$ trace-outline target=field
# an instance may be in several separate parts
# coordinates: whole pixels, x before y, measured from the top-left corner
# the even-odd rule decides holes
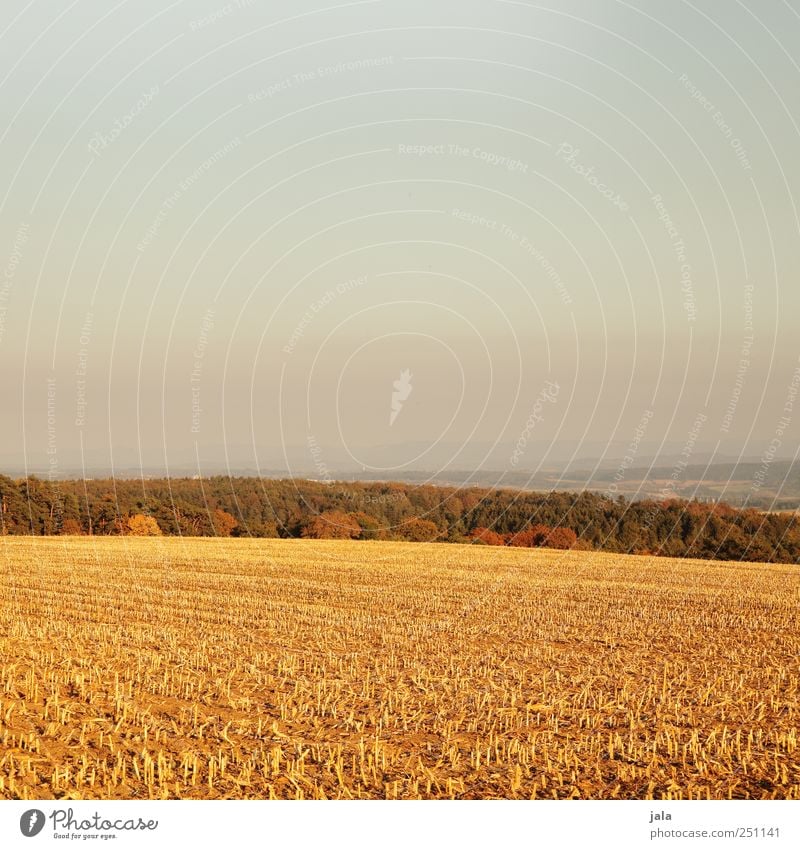
[[[0,548],[0,798],[197,798],[800,798],[800,638],[798,634],[800,568],[477,546],[319,541],[3,537]]]

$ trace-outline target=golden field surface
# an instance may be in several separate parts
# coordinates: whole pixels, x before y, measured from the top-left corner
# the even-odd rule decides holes
[[[789,566],[692,561],[545,550],[440,544],[282,540],[3,537],[0,548],[0,797],[20,799],[195,798],[800,798],[800,639],[798,635],[800,568]]]

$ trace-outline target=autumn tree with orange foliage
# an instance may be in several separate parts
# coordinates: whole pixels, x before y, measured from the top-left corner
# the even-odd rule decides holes
[[[355,517],[342,511],[333,510],[323,512],[311,519],[302,529],[301,536],[305,538],[316,539],[356,539],[361,535],[362,529]]]
[[[419,518],[413,518],[406,522],[398,529],[403,538],[415,542],[424,542],[436,540],[440,535],[440,531],[437,525],[431,521]]]
[[[79,520],[72,518],[67,518],[63,520],[60,531],[61,535],[84,535],[84,530]]]
[[[223,510],[219,509],[215,509],[212,516],[214,528],[217,536],[224,537],[230,537],[234,529],[238,527],[238,523],[234,516]]]
[[[470,537],[474,543],[498,546],[505,546],[505,540],[504,536],[484,527],[479,527],[471,532]]]
[[[543,545],[548,537],[553,531],[553,529],[543,524],[537,524],[516,533],[509,534],[507,538],[507,544],[516,547],[537,547]]]
[[[141,514],[137,514],[128,518],[127,523],[127,530],[130,535],[137,536],[158,536],[163,534],[155,518]]]
[[[34,476],[14,480],[0,473],[0,535],[159,534],[190,536],[309,537],[372,540],[413,539],[426,540],[434,536],[432,527],[412,521],[432,522],[438,529],[436,542],[472,542],[519,547],[552,547],[678,557],[797,564],[800,560],[800,534],[795,509],[800,500],[800,482],[778,502],[785,509],[777,509],[774,497],[763,492],[746,508],[673,498],[628,501],[586,492],[523,492],[510,489],[460,488],[385,482],[341,482],[335,487],[319,481],[216,477],[205,479],[148,479],[146,499],[142,500],[141,481],[124,479],[42,480]]]
[[[569,528],[563,527],[557,527],[548,534],[543,544],[546,547],[558,549],[570,549],[574,547],[577,541],[577,536],[575,532]]]

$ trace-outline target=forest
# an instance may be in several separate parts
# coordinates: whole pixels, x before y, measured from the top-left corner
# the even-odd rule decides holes
[[[16,480],[0,475],[0,535],[155,535],[433,541],[487,545],[538,546],[690,558],[796,563],[800,560],[800,529],[793,513],[774,513],[678,499],[630,501],[592,493],[536,492],[497,488],[432,486],[407,483],[320,481],[221,476],[208,478],[46,480],[32,476]]]

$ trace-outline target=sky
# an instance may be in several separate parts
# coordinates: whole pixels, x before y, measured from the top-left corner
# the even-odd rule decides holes
[[[556,458],[634,455],[637,460],[680,452],[726,457],[795,456],[800,430],[799,262],[800,8],[796,2],[620,2],[613,0],[292,2],[40,1],[5,5],[0,22],[0,340],[0,470],[37,470],[53,476],[80,469],[220,472],[233,467],[327,477],[347,467],[378,472],[470,466],[532,470]]]

